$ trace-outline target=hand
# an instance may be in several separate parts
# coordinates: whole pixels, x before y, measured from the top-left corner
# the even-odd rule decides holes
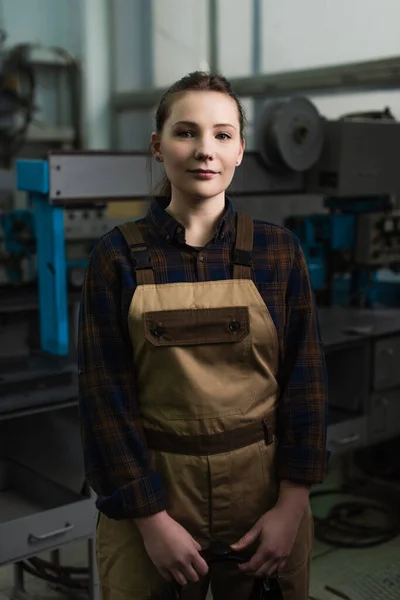
[[[136,519],[136,523],[142,536],[147,553],[163,578],[169,581],[173,579],[182,586],[187,584],[189,580],[193,582],[199,581],[199,576],[205,576],[208,571],[208,565],[200,555],[201,547],[185,529],[165,512],[161,512],[146,518]]]
[[[275,575],[284,568],[287,559],[291,553],[299,528],[304,512],[302,511],[294,511],[291,505],[282,505],[278,505],[263,515],[251,529],[236,543],[231,546],[232,550],[237,551],[241,551],[259,540],[259,546],[256,552],[248,562],[239,565],[239,570],[244,573],[256,577],[262,577]]]

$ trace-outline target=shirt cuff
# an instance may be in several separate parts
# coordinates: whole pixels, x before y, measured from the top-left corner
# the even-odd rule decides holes
[[[98,510],[111,519],[118,520],[145,517],[166,510],[166,502],[160,476],[156,473],[153,473],[140,479],[136,480],[117,490],[112,494],[108,496],[98,496],[96,504]]]
[[[278,450],[278,474],[280,480],[286,480],[311,485],[323,482],[325,476],[330,453],[324,449],[320,449],[306,446],[281,446]]]

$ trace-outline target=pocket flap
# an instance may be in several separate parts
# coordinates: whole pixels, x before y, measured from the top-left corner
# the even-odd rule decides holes
[[[250,333],[248,307],[237,306],[239,307],[227,307],[203,309],[190,309],[148,312],[144,314],[145,338],[155,346],[177,346],[224,343],[234,343],[242,340]]]

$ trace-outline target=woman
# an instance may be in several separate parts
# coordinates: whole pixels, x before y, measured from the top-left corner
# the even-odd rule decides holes
[[[313,531],[309,502],[309,485],[322,481],[325,469],[326,389],[325,366],[307,269],[298,240],[284,228],[236,215],[225,193],[245,152],[243,110],[225,78],[196,72],[175,83],[162,98],[156,114],[156,130],[152,137],[152,156],[164,164],[168,184],[165,190],[166,203],[153,202],[145,219],[115,229],[102,238],[91,256],[82,295],[79,343],[79,396],[87,478],[98,496],[97,553],[103,600],[145,600],[160,590],[167,579],[184,585],[183,598],[204,600],[210,579],[215,600],[247,598],[255,576],[279,575],[285,600],[307,600]],[[249,561],[239,567],[220,565],[209,570],[200,553],[215,539],[231,543],[233,551],[249,551]]]

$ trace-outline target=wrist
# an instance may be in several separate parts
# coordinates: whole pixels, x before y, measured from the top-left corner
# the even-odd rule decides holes
[[[142,534],[146,533],[150,529],[152,529],[159,526],[163,524],[168,517],[167,511],[163,511],[144,517],[140,517],[133,519],[140,533]]]
[[[282,480],[280,484],[277,506],[286,508],[297,513],[302,516],[309,505],[310,486],[305,484],[300,484],[285,480]]]

